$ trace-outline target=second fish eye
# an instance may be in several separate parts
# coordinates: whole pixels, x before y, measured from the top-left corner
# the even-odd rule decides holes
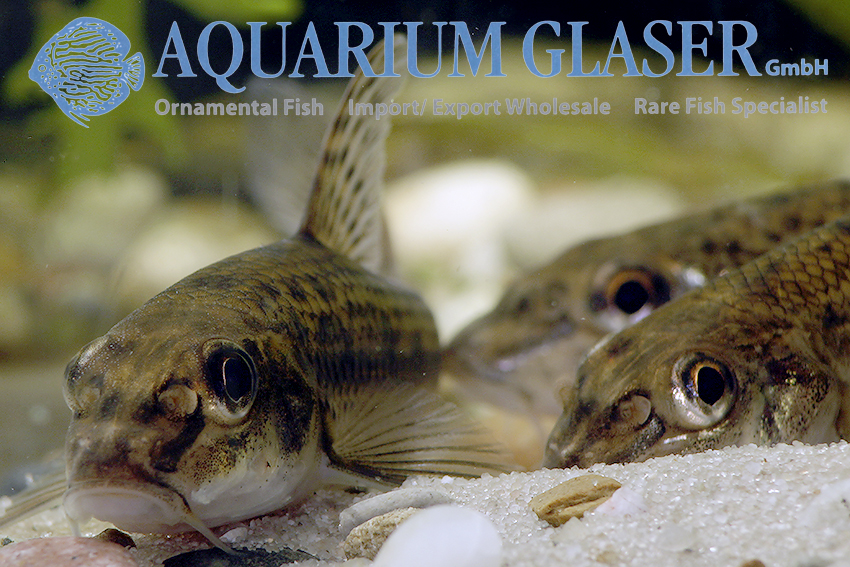
[[[606,303],[611,307],[628,316],[638,313],[646,306],[657,307],[669,300],[669,285],[661,275],[639,268],[627,268],[615,273],[610,279],[606,288]]]
[[[702,353],[695,353],[682,356],[673,369],[674,402],[686,424],[695,427],[705,427],[715,424],[725,417],[731,409],[737,394],[737,383],[734,373],[725,363]]]

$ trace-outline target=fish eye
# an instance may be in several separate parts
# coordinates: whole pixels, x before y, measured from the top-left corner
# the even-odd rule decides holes
[[[653,309],[670,300],[670,286],[664,277],[650,270],[638,268],[625,268],[613,274],[605,289],[605,297],[607,306],[627,316],[632,316],[648,307]]]
[[[253,360],[245,351],[233,342],[221,340],[214,340],[207,343],[204,348],[206,360],[205,365],[205,373],[207,382],[214,394],[231,418],[241,418],[247,413],[256,395],[258,384],[257,374]]]
[[[686,424],[696,428],[704,428],[715,424],[725,417],[730,410],[736,396],[737,384],[734,374],[728,366],[720,361],[701,353],[696,353],[682,356],[673,367],[673,393],[674,405]]]

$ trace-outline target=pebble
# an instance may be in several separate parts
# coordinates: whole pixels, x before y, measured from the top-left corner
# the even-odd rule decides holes
[[[245,526],[241,526],[232,529],[221,535],[220,539],[227,544],[231,544],[244,541],[248,536],[248,530]]]
[[[532,203],[512,216],[511,224],[502,236],[511,257],[519,261],[521,270],[531,269],[548,262],[568,248],[590,239],[614,233],[620,233],[672,218],[683,213],[686,207],[681,192],[662,183],[627,177],[611,177],[593,181],[570,183],[553,190],[539,192]]]
[[[532,498],[530,502],[530,506],[540,519],[547,521],[550,525],[557,527],[574,517],[582,517],[585,513],[598,507],[609,499],[622,486],[619,482],[613,479],[599,475],[589,474],[570,479]]]
[[[118,544],[92,538],[64,536],[62,537],[49,537],[29,539],[0,548],[0,564],[4,567],[138,567],[138,564],[126,549]]]
[[[471,320],[490,309],[503,291],[510,260],[503,244],[505,232],[520,212],[525,210],[534,199],[535,185],[527,173],[509,162],[494,160],[462,160],[453,163],[417,172],[394,181],[385,194],[386,218],[400,273],[416,285],[432,309],[441,336],[452,336]]]
[[[636,515],[648,512],[648,508],[642,496],[627,487],[623,486],[615,491],[608,500],[602,503],[595,511],[601,513],[618,516]]]
[[[421,510],[417,508],[409,507],[396,510],[374,517],[351,530],[342,545],[343,551],[347,559],[359,558],[374,559],[383,544],[393,531],[404,521]]]
[[[502,542],[497,530],[488,518],[478,511],[453,505],[439,505],[418,512],[399,525],[386,541],[374,560],[373,567],[500,567],[502,560]]]
[[[366,499],[354,504],[340,513],[340,532],[343,536],[347,536],[353,528],[377,516],[402,508],[423,508],[440,504],[450,504],[454,500],[444,492],[439,491],[428,488],[402,488]]]

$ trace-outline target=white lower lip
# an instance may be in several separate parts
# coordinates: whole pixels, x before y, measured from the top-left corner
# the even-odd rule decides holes
[[[182,531],[193,529],[184,522],[185,514],[172,503],[154,494],[137,489],[120,486],[97,486],[76,488],[72,486],[65,496],[64,505],[66,513],[71,519],[82,522],[92,518],[112,523],[120,529],[131,532],[156,533]]]

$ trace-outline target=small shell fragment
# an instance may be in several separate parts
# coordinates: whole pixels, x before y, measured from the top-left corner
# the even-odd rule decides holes
[[[340,513],[340,533],[345,537],[355,527],[374,517],[402,508],[424,508],[436,505],[452,503],[453,499],[445,493],[437,490],[422,488],[401,488],[363,500],[354,504]]]
[[[584,513],[594,509],[609,499],[614,492],[621,487],[620,483],[613,479],[599,475],[589,474],[568,480],[532,498],[530,502],[530,506],[540,519],[547,521],[550,525],[557,527],[574,517],[582,517]]]
[[[386,540],[399,524],[420,510],[419,508],[409,507],[395,510],[375,517],[352,529],[343,543],[343,551],[347,559],[351,559],[360,557],[373,560]]]

